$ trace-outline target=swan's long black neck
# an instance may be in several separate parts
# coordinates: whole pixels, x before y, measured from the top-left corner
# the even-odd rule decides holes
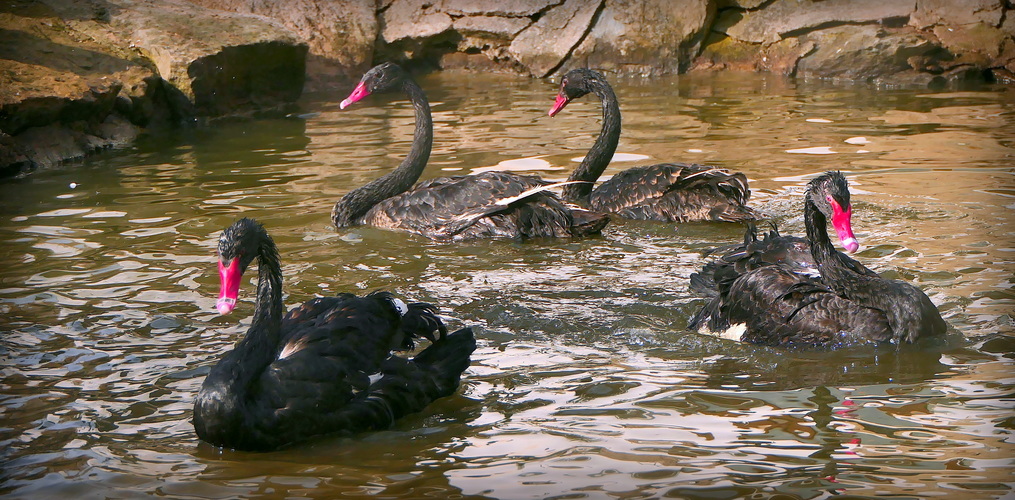
[[[279,255],[276,247],[273,241],[266,234],[258,253],[258,283],[254,314],[251,326],[241,343],[250,341],[253,346],[270,346],[264,351],[273,351],[278,344],[284,308],[282,297],[282,276]]]
[[[822,264],[830,264],[834,262],[834,256],[837,252],[829,237],[827,230],[827,218],[817,207],[811,200],[809,195],[805,199],[804,211],[806,232],[810,244],[812,256],[818,264],[820,269]]]
[[[332,213],[333,223],[338,227],[345,227],[359,223],[360,219],[375,205],[381,201],[404,192],[411,188],[420,177],[427,163],[431,153],[433,137],[433,125],[429,103],[422,89],[411,79],[405,78],[400,89],[409,97],[415,112],[415,127],[412,145],[408,154],[398,167],[392,172],[348,193],[336,203]]]
[[[588,197],[594,188],[593,184],[601,175],[610,163],[618,145],[621,132],[621,114],[616,96],[612,88],[606,82],[596,81],[592,83],[593,92],[601,99],[603,110],[603,122],[601,132],[581,163],[568,178],[569,181],[586,181],[565,186],[562,192],[564,199],[573,202],[582,201]]]
[[[866,281],[866,278],[855,271],[853,267],[863,267],[852,259],[836,249],[829,236],[827,229],[827,216],[817,208],[808,195],[806,198],[804,210],[806,231],[810,244],[812,256],[822,277],[822,281],[838,293],[847,293],[859,286],[859,281]],[[852,293],[848,293],[853,299],[860,299]]]
[[[258,283],[254,314],[251,326],[231,352],[227,353],[206,377],[195,415],[195,424],[207,427],[211,433],[221,424],[237,417],[251,385],[255,383],[263,371],[276,357],[284,312],[282,296],[282,276],[278,252],[271,238],[264,234],[258,253]]]

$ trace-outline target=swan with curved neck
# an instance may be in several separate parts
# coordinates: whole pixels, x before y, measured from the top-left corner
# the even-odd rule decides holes
[[[415,112],[415,128],[412,146],[407,156],[394,171],[350,192],[337,202],[332,212],[333,223],[339,228],[363,224],[394,230],[411,232],[439,240],[459,240],[483,237],[530,238],[535,237],[574,237],[597,233],[608,223],[608,217],[564,202],[546,188],[556,186],[537,177],[497,172],[486,172],[474,175],[430,179],[414,186],[425,168],[431,152],[433,137],[433,125],[429,104],[425,94],[406,72],[393,63],[384,63],[369,70],[352,92],[340,105],[344,108],[371,94],[398,90],[409,97]]]
[[[473,332],[467,328],[449,334],[431,305],[419,303],[407,304],[382,291],[361,298],[350,294],[312,299],[285,314],[282,298],[282,275],[277,248],[261,224],[245,217],[222,232],[218,245],[221,290],[216,307],[222,315],[231,312],[236,306],[243,275],[250,264],[258,260],[258,281],[253,321],[243,338],[211,368],[195,401],[193,424],[200,439],[217,446],[245,450],[271,450],[304,441],[314,436],[349,433],[386,428],[397,418],[423,409],[430,401],[453,394],[476,346]],[[427,338],[433,343],[410,360],[396,355],[391,350],[412,348],[417,338]]]
[[[549,111],[549,116],[554,117],[573,100],[593,92],[601,100],[603,111],[602,129],[594,144],[568,180],[584,182],[565,187],[562,194],[565,200],[583,204],[592,210],[616,214],[626,218],[675,222],[702,221],[712,220],[738,222],[756,219],[756,214],[746,204],[750,195],[745,175],[719,168],[692,164],[665,163],[628,169],[617,174],[593,190],[593,184],[607,168],[617,148],[621,131],[621,114],[618,101],[612,87],[601,73],[587,69],[573,69],[563,76],[554,104]]]
[[[712,283],[711,298],[689,323],[690,329],[747,342],[774,345],[830,345],[866,342],[912,343],[919,339],[944,334],[947,326],[936,307],[921,290],[905,282],[883,278],[853,259],[836,250],[829,237],[826,225],[830,222],[844,248],[852,254],[860,247],[851,228],[852,207],[846,178],[840,172],[828,172],[812,180],[805,193],[804,216],[810,254],[820,276],[810,277],[797,262],[802,260],[766,262],[773,255],[786,256],[785,252],[774,251],[768,254],[739,247],[724,255],[719,262],[707,265],[699,275],[691,275],[692,284]],[[778,247],[777,242],[767,241],[758,248],[769,249]]]

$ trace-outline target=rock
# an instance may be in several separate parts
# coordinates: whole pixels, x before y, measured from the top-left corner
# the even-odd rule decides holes
[[[695,59],[691,70],[725,70],[758,72],[763,71],[790,76],[795,74],[798,60],[813,50],[815,45],[812,41],[803,42],[799,39],[791,37],[769,45],[752,44],[737,40],[720,33],[713,33],[706,42],[699,57]]]
[[[458,18],[453,21],[453,27],[456,31],[465,36],[476,36],[484,40],[488,39],[499,40],[509,42],[521,31],[532,24],[532,20],[527,17],[472,16]],[[478,44],[470,44],[474,47]]]
[[[774,43],[787,34],[804,30],[809,30],[829,24],[860,23],[880,21],[893,18],[906,18],[914,9],[913,1],[858,0],[776,0],[761,9],[745,12],[739,22],[730,27],[725,31],[729,36],[745,42],[764,43]]]
[[[441,5],[442,11],[452,16],[511,17],[528,17],[544,11],[551,7],[562,4],[562,0],[442,0]]]
[[[956,54],[961,54],[979,59],[978,64],[987,65],[1000,56],[1002,46],[1006,39],[1010,40],[1010,35],[1006,35],[1001,29],[979,23],[955,27],[935,26],[933,32],[944,47]]]
[[[508,48],[508,53],[536,77],[545,77],[560,65],[589,29],[594,15],[600,7],[602,0],[565,0],[563,4],[554,7],[545,12],[536,22],[518,34]]]
[[[715,15],[714,3],[707,0],[688,0],[677,2],[666,0],[606,0],[602,11],[597,17],[593,27],[569,60],[560,71],[565,72],[572,67],[594,67],[610,71],[618,71],[645,75],[672,74],[688,66],[693,55],[697,53],[707,31],[705,27],[710,24]]]
[[[188,0],[192,3],[209,8],[233,12],[259,15],[275,20],[293,32],[300,41],[308,46],[305,90],[320,90],[346,86],[351,80],[355,80],[372,65],[375,43],[379,30],[374,1],[370,0],[321,1],[315,0],[287,0],[283,2],[269,2],[258,0]]]
[[[769,0],[717,0],[716,5],[718,9],[736,8],[741,9],[756,9]]]
[[[111,13],[108,30],[126,40],[137,50],[155,63],[160,76],[195,104],[194,111],[198,116],[219,116],[223,114],[255,110],[292,101],[300,95],[304,81],[307,46],[300,43],[292,33],[277,22],[262,16],[224,12],[201,7],[185,1],[161,0],[156,2],[125,0],[116,0],[116,8]]]
[[[929,57],[936,58],[941,48],[912,30],[888,31],[876,26],[842,26],[809,33],[801,39],[815,44],[815,49],[800,59],[797,65],[797,76],[866,81],[876,81],[888,75],[906,75],[905,80],[912,80],[915,69],[909,62],[912,58]],[[931,73],[916,80],[927,82],[934,77]]]
[[[382,11],[380,19],[381,34],[385,43],[391,44],[408,39],[424,39],[438,35],[452,28],[452,17],[438,9],[432,0],[394,0],[387,8]]]
[[[304,77],[306,46],[300,44],[289,31],[264,17],[212,11],[183,1],[75,0],[7,0],[7,9],[0,13],[0,169],[5,174],[19,174],[131,141],[145,126],[240,114],[279,107],[299,97]]]
[[[954,0],[916,0],[916,9],[909,18],[909,25],[918,28],[926,28],[938,25],[953,26],[959,26],[968,24],[981,23],[994,27],[999,26],[1003,16],[1004,0],[962,0],[958,2]]]

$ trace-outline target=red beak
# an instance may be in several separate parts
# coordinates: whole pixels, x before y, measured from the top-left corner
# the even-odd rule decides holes
[[[350,95],[344,100],[340,104],[340,109],[344,109],[349,105],[362,99],[371,93],[366,87],[366,85],[364,82],[360,82],[354,89]]]
[[[242,272],[239,266],[239,259],[234,258],[227,266],[220,259],[218,265],[220,276],[220,295],[216,305],[217,310],[223,315],[231,312],[234,308],[236,304],[242,276]]]
[[[849,205],[843,210],[841,206],[834,200],[829,197],[829,200],[833,209],[832,224],[843,247],[850,253],[856,252],[860,245],[854,236],[851,227],[851,205]]]
[[[555,102],[553,106],[549,111],[549,116],[552,117],[561,111],[571,100],[561,91],[556,97]]]

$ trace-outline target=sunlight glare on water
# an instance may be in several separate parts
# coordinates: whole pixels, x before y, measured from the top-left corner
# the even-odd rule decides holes
[[[668,224],[616,220],[597,238],[572,241],[476,241],[450,245],[362,226],[336,232],[330,225],[330,208],[342,194],[392,170],[408,149],[413,127],[412,107],[400,96],[373,96],[340,112],[341,93],[307,96],[302,116],[233,123],[145,138],[133,147],[0,183],[0,322],[3,356],[0,494],[16,498],[157,496],[199,498],[381,495],[386,498],[706,498],[787,495],[795,499],[837,495],[923,497],[940,493],[988,499],[1013,495],[1013,304],[1015,109],[1011,88],[992,86],[937,92],[800,82],[753,74],[615,80],[624,118],[621,146],[604,178],[632,166],[668,161],[706,163],[741,171],[751,180],[752,203],[790,234],[803,234],[802,193],[808,180],[824,170],[841,169],[851,181],[859,259],[878,272],[923,288],[953,329],[947,340],[920,346],[797,351],[743,345],[684,331],[689,318],[703,302],[688,289],[688,276],[706,262],[705,249],[741,241],[744,227],[733,224]],[[459,391],[382,432],[327,438],[281,451],[257,454],[217,449],[198,441],[191,422],[193,400],[210,368],[249,328],[254,288],[246,284],[232,316],[216,314],[215,246],[219,231],[243,215],[263,222],[281,249],[287,307],[319,295],[387,289],[406,299],[437,304],[450,327],[475,326],[480,342]],[[553,83],[503,75],[445,73],[419,79],[433,106],[436,142],[424,178],[502,169],[562,180],[581,160],[598,132],[601,107],[591,96],[576,100],[553,119],[545,116],[557,89]]]

